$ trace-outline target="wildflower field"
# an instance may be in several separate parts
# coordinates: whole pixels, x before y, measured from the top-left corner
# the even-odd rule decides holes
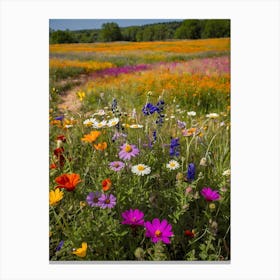
[[[121,261],[125,260],[146,261],[221,261],[230,260],[230,38],[216,39],[166,41],[162,42],[128,42],[50,45],[50,103],[49,130],[50,134],[49,151],[50,168],[49,175],[49,260],[54,261]]]

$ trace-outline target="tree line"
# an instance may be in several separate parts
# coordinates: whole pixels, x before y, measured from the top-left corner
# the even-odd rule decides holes
[[[57,31],[50,29],[49,32],[49,40],[50,44],[73,43],[87,43],[102,42],[125,41],[139,42],[146,41],[157,41],[177,39],[200,39],[213,38],[230,37],[230,20],[226,19],[211,19],[207,20],[189,20],[158,23],[139,26],[119,27],[117,23],[112,22],[104,23],[100,29],[79,30],[75,31],[65,30],[67,31],[57,30]]]

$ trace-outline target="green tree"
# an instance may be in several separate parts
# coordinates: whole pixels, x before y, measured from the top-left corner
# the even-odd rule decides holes
[[[153,27],[149,26],[148,26],[144,28],[143,33],[143,39],[141,40],[146,41],[151,41],[153,40],[154,32]]]
[[[230,37],[230,20],[227,20],[220,19],[216,20],[206,20],[204,28],[202,32],[202,38],[215,38],[226,37]]]
[[[100,33],[100,40],[106,42],[118,41],[122,39],[121,31],[117,23],[112,22],[110,23],[104,23],[102,26]]]
[[[75,43],[77,42],[74,37],[72,33],[68,30],[64,31],[60,30],[58,30],[50,33],[50,44],[56,44],[71,43]]]
[[[202,28],[201,21],[199,20],[185,20],[181,25],[181,26],[176,29],[175,34],[175,38],[178,39],[200,39],[201,37],[201,26]]]

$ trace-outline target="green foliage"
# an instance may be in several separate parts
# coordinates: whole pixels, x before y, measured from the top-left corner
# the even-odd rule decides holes
[[[51,29],[49,30],[50,44],[67,43],[82,43],[105,42],[119,41],[120,40],[137,42],[146,41],[168,40],[177,39],[192,39],[211,38],[230,37],[230,20],[219,19],[217,20],[213,19],[205,20],[195,20],[185,20],[181,22],[176,21],[172,22],[168,22],[158,23],[140,26],[119,27],[116,23],[112,22],[103,24],[101,29],[95,29],[71,31],[60,31],[62,30],[55,31]]]
[[[176,29],[175,36],[176,39],[200,39],[201,37],[202,21],[198,20],[184,20],[180,27]]]
[[[105,42],[120,41],[122,38],[121,32],[119,27],[117,23],[111,22],[112,23],[107,23],[103,24],[99,35],[100,36],[100,40]]]
[[[73,35],[73,33],[72,32],[68,30],[64,31],[58,30],[59,31],[55,31],[51,32],[50,30],[50,44],[55,44],[72,43],[76,43],[78,42]]]
[[[219,19],[221,20],[207,20],[205,21],[205,25],[201,33],[201,38],[215,38],[226,37],[230,37],[230,20],[225,20]]]

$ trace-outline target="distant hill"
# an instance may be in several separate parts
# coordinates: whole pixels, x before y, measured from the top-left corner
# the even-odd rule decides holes
[[[189,20],[158,23],[150,24],[139,26],[119,27],[117,23],[112,22],[103,24],[101,29],[91,29],[71,31],[69,30],[64,31],[60,30],[55,31],[50,28],[49,35],[49,40],[50,44],[73,43],[88,43],[101,42],[124,41],[131,41],[135,42],[148,41],[159,41],[177,39],[196,39],[230,37],[230,19],[206,19],[204,20]]]

